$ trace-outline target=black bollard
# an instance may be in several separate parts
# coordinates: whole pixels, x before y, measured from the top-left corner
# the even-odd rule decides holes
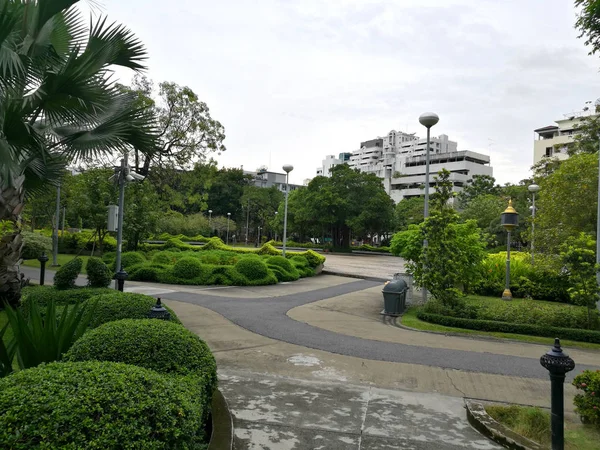
[[[562,351],[559,338],[555,338],[555,343],[553,348],[540,358],[541,365],[548,370],[551,382],[551,419],[552,441],[552,450],[564,450],[564,383],[566,373],[572,371],[575,367],[574,361],[566,354]]]
[[[156,304],[152,307],[150,312],[148,314],[148,318],[154,319],[169,320],[170,318],[170,314],[166,308],[162,305],[161,300],[159,297]]]
[[[125,272],[121,266],[121,268],[115,275],[116,280],[117,278],[117,289],[122,292],[123,292],[125,279],[127,279],[128,275],[126,271]]]
[[[49,259],[45,252],[39,257],[38,256],[38,260],[40,263],[40,286],[43,286],[45,281],[45,267],[46,263]]]

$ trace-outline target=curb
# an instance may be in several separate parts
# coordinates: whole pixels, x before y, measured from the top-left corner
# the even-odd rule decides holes
[[[372,277],[368,276],[363,276],[359,275],[340,272],[331,271],[323,269],[321,273],[323,275],[330,275],[357,279],[369,281],[379,282],[383,283],[390,280],[391,278]]]
[[[522,436],[509,429],[496,421],[488,415],[483,404],[468,400],[466,402],[467,418],[470,424],[478,431],[485,436],[506,448],[517,450],[543,450],[543,446]]]
[[[211,438],[209,443],[208,450],[229,450],[233,449],[233,420],[226,400],[221,391],[215,390],[213,397],[211,408],[212,418],[212,431]]]

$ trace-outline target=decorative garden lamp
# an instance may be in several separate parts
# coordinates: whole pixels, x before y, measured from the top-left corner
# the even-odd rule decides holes
[[[511,231],[517,227],[518,223],[518,214],[512,205],[512,199],[510,199],[507,208],[501,215],[501,224],[507,231],[507,248],[506,271],[506,277],[505,288],[502,295],[502,299],[507,300],[512,300],[512,294],[510,290],[510,253],[511,235]]]

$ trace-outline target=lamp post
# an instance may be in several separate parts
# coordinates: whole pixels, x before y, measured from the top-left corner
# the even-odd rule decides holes
[[[425,220],[429,215],[429,196],[430,162],[430,129],[437,124],[439,120],[439,116],[432,112],[425,112],[419,118],[419,122],[426,127],[427,131],[426,156],[425,188],[424,215]],[[423,301],[427,302],[427,291],[426,286],[423,286]],[[426,238],[423,243],[424,248],[428,246]]]
[[[43,252],[41,256],[37,258],[40,263],[40,275],[39,286],[43,286],[45,282],[45,266],[47,262],[49,259],[45,252]]]
[[[56,202],[56,208],[53,232],[52,237],[52,244],[53,248],[52,257],[52,266],[54,267],[59,266],[57,259],[58,255],[58,235],[60,216],[60,208],[61,188],[60,183],[57,187]]]
[[[246,247],[248,244],[249,226],[249,215],[250,211],[249,209],[250,203],[250,199],[248,199],[247,206],[247,217],[246,230],[245,241]]]
[[[262,228],[260,225],[258,228],[258,246],[262,245],[261,244],[261,234]]]
[[[287,210],[288,206],[289,186],[289,174],[293,169],[292,165],[287,164],[282,167],[286,174],[286,186],[285,195],[284,218],[283,242],[282,254],[285,258],[286,252],[287,230]]]
[[[278,223],[277,225],[277,221],[276,219],[275,228],[275,239],[273,240],[277,241],[277,229]],[[277,220],[278,212],[278,211],[275,211],[275,217]]]
[[[510,290],[510,255],[511,233],[512,230],[517,227],[518,221],[518,214],[512,205],[512,199],[510,199],[507,208],[501,215],[501,223],[507,232],[507,251],[506,268],[505,289],[502,295],[502,300],[512,300],[512,294]]]
[[[552,450],[564,450],[564,383],[566,373],[572,371],[575,367],[574,361],[566,354],[561,350],[560,341],[557,337],[553,348],[540,358],[540,364],[549,371],[551,383],[551,428],[552,436],[551,440],[552,446]]]
[[[535,184],[528,185],[528,189],[532,194],[532,209],[531,207],[532,215],[532,231],[530,247],[531,254],[532,266],[534,263],[534,242],[535,222],[536,208],[535,204],[535,200],[536,194],[540,189],[539,185]]]
[[[231,213],[228,212],[227,215],[227,225],[226,242],[228,246],[229,240],[229,235],[230,219]]]
[[[212,226],[212,212],[214,212],[210,209],[208,210],[209,216],[209,227],[211,231],[211,236],[213,231]]]

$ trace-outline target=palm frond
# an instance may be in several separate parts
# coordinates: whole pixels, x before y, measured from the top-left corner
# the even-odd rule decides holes
[[[37,20],[32,34],[36,36],[41,29],[45,26],[47,22],[54,18],[56,15],[69,9],[74,5],[80,1],[78,0],[37,0]]]
[[[18,55],[16,42],[17,26],[20,20],[23,8],[16,4],[14,5],[7,0],[0,0],[0,86],[8,84],[10,79],[24,74],[24,68]]]

